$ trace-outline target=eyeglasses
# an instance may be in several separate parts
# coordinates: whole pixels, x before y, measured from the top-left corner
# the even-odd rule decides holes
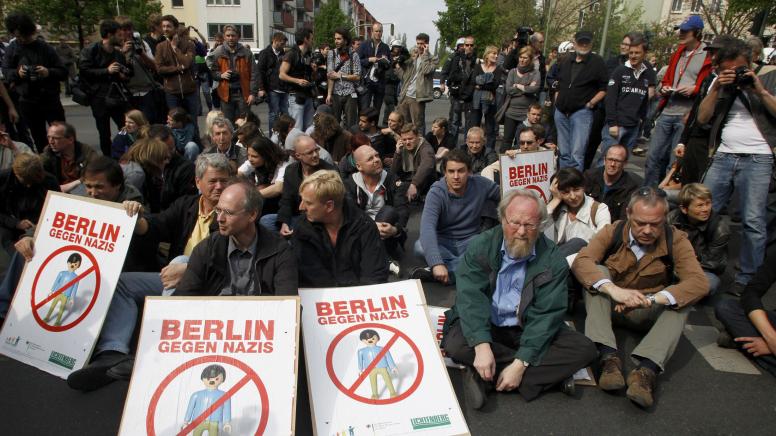
[[[667,196],[666,192],[659,188],[643,187],[635,192],[635,196],[645,197],[649,197],[655,195],[661,198],[666,198]]]
[[[472,47],[475,45],[473,44],[464,44],[464,47]]]
[[[519,230],[522,226],[527,232],[531,232],[536,230],[538,228],[538,224],[534,223],[522,223],[507,221],[507,223],[510,227],[516,229],[514,230]]]
[[[527,141],[521,140],[517,143],[519,143],[519,145],[530,145],[535,143],[537,141]]]
[[[625,160],[623,160],[612,158],[607,158],[609,157],[605,158],[605,161],[608,162],[621,164],[625,162]]]
[[[236,211],[234,211],[217,207],[213,209],[216,215],[218,216],[223,214],[230,218],[235,216],[245,211],[244,210],[244,209]]]

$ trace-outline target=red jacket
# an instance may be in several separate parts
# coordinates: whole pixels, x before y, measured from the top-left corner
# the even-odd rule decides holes
[[[661,82],[662,87],[672,87],[674,82],[674,76],[676,72],[676,67],[686,47],[685,45],[680,44],[670,60],[665,74]],[[696,80],[693,96],[699,92],[701,84],[706,77],[710,74],[712,68],[711,57],[708,53],[705,53],[706,56],[700,71]],[[670,96],[670,95],[663,96],[659,104],[659,109],[663,109],[668,102]],[[698,50],[703,51],[699,46]]]

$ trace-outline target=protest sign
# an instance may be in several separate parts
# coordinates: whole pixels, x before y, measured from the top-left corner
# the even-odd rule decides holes
[[[418,281],[403,281],[379,285],[339,288],[301,290],[306,367],[309,381],[315,433],[319,435],[344,434],[403,435],[415,433],[449,435],[468,434],[468,429],[456,398],[430,322],[422,290]]]
[[[300,305],[297,297],[147,297],[145,306],[136,361],[118,435],[187,435],[193,433],[255,435],[289,435],[294,433]]]
[[[120,204],[52,192],[49,191],[35,233],[33,259],[25,265],[6,321],[0,334],[0,352],[8,356],[63,378],[84,366],[88,361],[100,331],[124,262],[134,228],[136,217],[129,217]]]
[[[500,171],[502,195],[507,192],[516,189],[527,189],[536,191],[545,202],[548,202],[551,196],[550,191],[550,178],[555,174],[556,170],[554,151],[550,150],[542,150],[533,152],[524,152],[516,154],[514,158],[504,155],[500,155]]]

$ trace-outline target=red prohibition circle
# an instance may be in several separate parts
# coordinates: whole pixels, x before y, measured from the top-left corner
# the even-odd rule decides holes
[[[152,396],[147,413],[146,422],[147,436],[156,436],[154,421],[157,406],[160,398],[165,389],[169,386],[170,382],[185,371],[197,365],[205,363],[225,363],[236,367],[244,371],[249,378],[256,386],[259,392],[261,403],[261,414],[259,424],[255,434],[256,436],[263,435],[268,423],[269,415],[269,400],[266,388],[257,374],[245,363],[229,356],[209,355],[195,358],[184,363],[175,369],[166,377],[162,380]]]
[[[73,245],[68,245],[60,248],[51,253],[42,263],[35,276],[32,287],[31,296],[31,303],[32,315],[41,328],[53,332],[61,332],[72,328],[79,324],[91,311],[97,300],[99,293],[101,281],[100,269],[95,257],[87,250],[81,246]],[[84,255],[91,261],[95,276],[95,289],[90,303],[81,315],[71,323],[59,326],[54,326],[49,324],[42,319],[38,313],[38,309],[35,308],[36,304],[36,292],[41,275],[45,268],[52,259],[58,255],[67,251],[76,251]]]
[[[351,326],[341,332],[333,339],[328,348],[326,358],[326,367],[328,375],[337,388],[349,397],[357,401],[369,404],[378,405],[385,405],[398,402],[410,396],[419,386],[422,380],[424,368],[424,364],[422,356],[419,349],[406,334],[391,326],[378,323],[364,323]],[[356,330],[366,328],[377,328],[389,331],[405,340],[412,350],[416,357],[418,366],[416,378],[412,385],[404,392],[394,398],[382,399],[373,399],[360,396],[355,393],[355,387],[352,391],[341,383],[333,369],[333,352],[339,342],[348,334]]]
[[[544,201],[546,203],[547,203],[547,199],[545,194],[544,192],[539,186],[535,185],[529,185],[524,188],[536,191]]]

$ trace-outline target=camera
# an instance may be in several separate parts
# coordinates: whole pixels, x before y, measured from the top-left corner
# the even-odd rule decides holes
[[[32,65],[22,65],[21,67],[29,81],[37,81],[39,77],[38,72],[37,74],[36,67],[38,66]]]
[[[229,80],[229,82],[238,82],[240,79],[240,75],[238,71],[233,70],[229,70],[230,75]]]
[[[135,52],[139,53],[143,53],[144,49],[142,40],[141,38],[141,34],[138,32],[133,32],[132,37],[132,42]]]
[[[518,48],[529,45],[529,40],[530,36],[534,33],[533,29],[529,26],[521,26],[516,29],[516,35],[514,40],[517,41]]]
[[[315,52],[311,54],[311,59],[310,61],[311,65],[324,66],[326,65],[326,60],[321,52]]]
[[[126,66],[119,64],[119,73],[120,73],[126,76],[130,74],[130,69]]]
[[[754,84],[754,79],[750,76],[746,74],[751,70],[745,66],[740,66],[735,69],[736,78],[735,79],[734,84],[738,86],[750,86]]]

